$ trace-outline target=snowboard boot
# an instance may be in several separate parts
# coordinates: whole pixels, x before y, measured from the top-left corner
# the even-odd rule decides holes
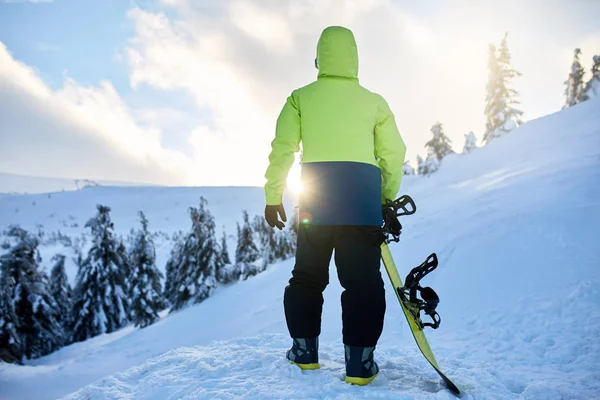
[[[367,384],[374,380],[379,370],[377,363],[373,360],[373,353],[376,347],[362,347],[345,345],[345,353],[346,375],[345,382],[362,386]]]
[[[312,370],[319,369],[320,365],[318,361],[318,337],[313,339],[293,339],[293,346],[287,353],[286,357],[291,363],[296,365],[303,370]]]

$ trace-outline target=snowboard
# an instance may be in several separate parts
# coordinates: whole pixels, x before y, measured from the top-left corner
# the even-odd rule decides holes
[[[386,270],[396,294],[413,336],[418,347],[425,358],[436,371],[442,379],[448,390],[456,396],[460,396],[460,391],[457,387],[440,369],[434,356],[423,330],[417,322],[405,303],[402,299],[400,289],[404,284],[399,274],[387,244],[383,243],[381,246],[382,253],[381,257]]]

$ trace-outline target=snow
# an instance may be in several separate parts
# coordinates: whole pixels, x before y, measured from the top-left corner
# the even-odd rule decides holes
[[[440,295],[441,328],[426,332],[441,369],[463,390],[463,399],[600,399],[600,245],[600,101],[592,100],[528,123],[468,155],[445,157],[439,171],[428,177],[404,176],[402,192],[410,194],[417,203],[417,214],[404,218],[401,242],[390,247],[402,276],[435,251],[441,265],[423,281]],[[131,327],[69,346],[23,366],[0,364],[0,399],[138,399],[286,398],[329,399],[452,399],[452,395],[441,386],[437,374],[424,360],[415,345],[391,287],[386,280],[387,308],[384,331],[375,354],[381,368],[380,376],[367,388],[343,384],[343,349],[341,341],[340,286],[331,268],[331,283],[326,290],[320,351],[322,370],[302,372],[283,359],[289,343],[282,307],[283,291],[294,263],[289,259],[248,280],[220,288],[203,303],[164,317],[153,325],[139,330]],[[264,205],[260,189],[238,188],[98,188],[52,195],[52,200],[45,203],[44,195],[0,197],[0,228],[7,218],[31,227],[40,221],[51,226],[50,212],[92,217],[96,202],[111,205],[116,228],[125,231],[137,226],[136,212],[143,208],[152,228],[170,232],[189,229],[185,208],[197,205],[198,193],[206,193],[217,224],[235,227],[243,208],[258,214]],[[33,212],[13,216],[14,207]]]

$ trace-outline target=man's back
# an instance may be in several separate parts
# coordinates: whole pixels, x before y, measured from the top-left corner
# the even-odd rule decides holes
[[[379,166],[375,157],[374,130],[380,105],[379,96],[370,92],[359,85],[357,80],[351,79],[322,78],[317,81],[295,92],[292,96],[297,96],[301,111],[300,115],[303,150],[303,162],[338,161],[348,161],[359,162]]]
[[[348,225],[381,226],[380,206],[382,197],[392,199],[398,191],[402,175],[405,147],[397,129],[393,115],[384,99],[360,86],[358,80],[358,53],[352,32],[342,27],[330,27],[323,31],[317,49],[318,81],[292,92],[278,119],[276,139],[272,143],[271,163],[266,175],[268,181],[265,188],[268,205],[280,204],[287,173],[293,161],[293,152],[298,151],[300,141],[303,145],[302,176],[304,192],[299,203],[305,220],[317,225]]]

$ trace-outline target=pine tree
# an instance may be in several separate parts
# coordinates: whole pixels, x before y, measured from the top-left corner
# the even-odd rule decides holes
[[[297,240],[297,232],[293,228],[293,224],[289,227],[281,231],[275,231],[276,238],[276,242],[277,250],[275,254],[276,260],[285,260],[295,255],[296,250]]]
[[[57,320],[61,325],[65,333],[65,338],[71,337],[69,330],[71,325],[72,299],[73,296],[72,289],[68,281],[65,268],[65,261],[66,257],[62,254],[57,254],[51,259],[55,263],[51,270],[50,283],[50,292],[56,303],[57,308],[56,310]]]
[[[126,296],[125,273],[125,260],[118,250],[119,245],[114,237],[114,227],[110,217],[110,208],[102,205],[97,205],[98,212],[96,216],[88,221],[85,226],[91,228],[93,243],[86,258],[82,261],[77,275],[74,299],[73,341],[76,342],[85,340],[103,333],[110,333],[124,326],[128,321],[128,300]]]
[[[510,63],[510,55],[507,44],[507,33],[501,43],[498,55],[494,45],[490,44],[489,49],[489,57],[488,61],[489,77],[486,89],[486,106],[485,110],[486,122],[486,130],[484,134],[483,140],[485,144],[489,143],[495,138],[503,135],[510,131],[522,123],[521,117],[523,112],[513,107],[519,103],[518,99],[518,93],[514,89],[510,88],[510,84],[513,79],[521,74],[512,67]]]
[[[174,292],[171,297],[172,311],[180,309],[188,305],[199,303],[209,297],[216,286],[216,280],[215,276],[219,261],[219,247],[215,235],[215,226],[214,219],[207,208],[207,201],[201,197],[199,208],[191,207],[189,211],[192,222],[192,228],[189,234],[185,237],[181,247],[173,254],[174,258],[168,262],[172,263],[170,267],[171,271],[169,275],[173,281],[167,284]]]
[[[253,262],[258,268],[255,269],[256,274],[266,270],[266,266],[275,262],[284,260],[294,255],[296,248],[296,243],[297,233],[293,228],[293,224],[289,227],[280,231],[272,228],[266,223],[264,217],[258,215],[253,218],[252,229],[254,232],[253,239],[253,243],[257,243],[259,258]]]
[[[477,147],[475,134],[471,131],[469,133],[464,135],[465,137],[465,143],[463,149],[463,153],[465,154],[469,153],[475,149]]]
[[[129,316],[129,304],[131,297],[131,292],[130,277],[132,276],[133,270],[131,258],[123,241],[121,237],[115,240],[118,243],[117,248],[117,253],[122,262],[120,270],[124,278],[123,285],[123,289],[127,300],[125,304],[127,313]],[[134,242],[134,237],[132,236],[129,240],[130,246],[132,246]]]
[[[216,278],[219,283],[226,284],[230,283],[239,279],[239,272],[231,262],[228,250],[227,241],[227,236],[224,227],[219,252],[219,262],[217,266]]]
[[[403,166],[403,175],[408,176],[417,174],[414,168],[410,165],[410,161],[405,161],[404,165]]]
[[[130,283],[130,297],[131,301],[130,310],[131,319],[135,326],[143,328],[154,323],[159,319],[158,312],[164,309],[165,305],[160,281],[163,276],[156,266],[155,247],[151,236],[148,231],[148,222],[143,212],[139,211],[139,215],[141,226],[141,230],[137,231],[132,246],[130,254],[131,265],[132,271],[129,279]]]
[[[435,153],[430,153],[427,158],[425,162],[425,175],[429,176],[431,174],[437,171],[439,168],[440,163]]]
[[[583,101],[587,100],[591,98],[595,98],[600,97],[600,55],[595,55],[593,58],[593,65],[591,71],[592,76],[586,84],[582,98]]]
[[[294,234],[294,242],[298,234],[300,219],[299,210],[299,206],[295,207],[292,214],[292,218],[290,226],[290,231],[291,229],[293,236]],[[295,242],[294,244],[294,250],[295,248]]]
[[[582,100],[583,90],[584,86],[583,79],[585,71],[580,62],[579,57],[581,50],[577,47],[574,51],[574,58],[568,79],[564,82],[566,86],[565,93],[566,98],[564,108],[568,108],[581,102]]]
[[[30,359],[41,357],[61,347],[64,342],[64,333],[60,324],[56,318],[56,312],[57,306],[49,290],[47,276],[39,266],[41,259],[38,252],[39,239],[18,227],[14,226],[9,229],[8,236],[12,239],[13,243],[8,252],[0,257],[0,281],[2,288],[0,335],[0,341],[8,347],[2,351],[2,358],[16,362],[20,362],[23,357]]]
[[[419,155],[417,155],[417,164],[418,162],[417,171],[418,175],[426,175],[426,166],[425,162],[421,156]]]
[[[265,269],[267,265],[273,263],[279,254],[277,254],[277,240],[275,234],[275,230],[268,225],[263,217],[257,214],[254,218],[252,225],[252,229],[254,233],[254,238],[253,242],[258,244],[259,260],[256,262],[262,266],[258,272],[261,272]]]
[[[22,363],[23,354],[21,338],[17,330],[19,320],[14,307],[13,297],[15,292],[16,282],[11,273],[5,273],[3,267],[0,271],[0,361],[11,363]],[[4,250],[10,250],[12,246],[7,239],[6,243],[3,243],[1,248]]]
[[[228,250],[227,241],[227,237],[224,227],[221,242],[221,260],[226,264],[231,264],[231,263]]]
[[[237,235],[236,260],[236,268],[240,271],[241,279],[246,279],[251,276],[256,275],[260,270],[260,266],[256,264],[260,257],[260,253],[258,248],[254,241],[253,229],[250,223],[248,213],[244,209],[243,214],[243,224],[240,228],[239,222],[237,226]]]
[[[11,301],[9,294],[14,292],[14,283],[10,277],[8,279],[0,281],[0,311],[0,361],[8,363],[22,363],[23,356],[21,339],[17,331],[17,323],[18,319]]]
[[[175,290],[174,286],[176,282],[177,274],[177,268],[183,257],[182,252],[183,252],[184,236],[183,231],[178,231],[173,235],[172,240],[173,245],[170,256],[166,264],[165,270],[166,276],[164,291],[164,297],[172,306],[175,300]]]
[[[433,136],[431,140],[426,143],[425,147],[427,148],[429,153],[433,153],[437,158],[440,161],[449,154],[454,153],[451,146],[451,141],[445,134],[441,123],[437,122],[431,129]]]

